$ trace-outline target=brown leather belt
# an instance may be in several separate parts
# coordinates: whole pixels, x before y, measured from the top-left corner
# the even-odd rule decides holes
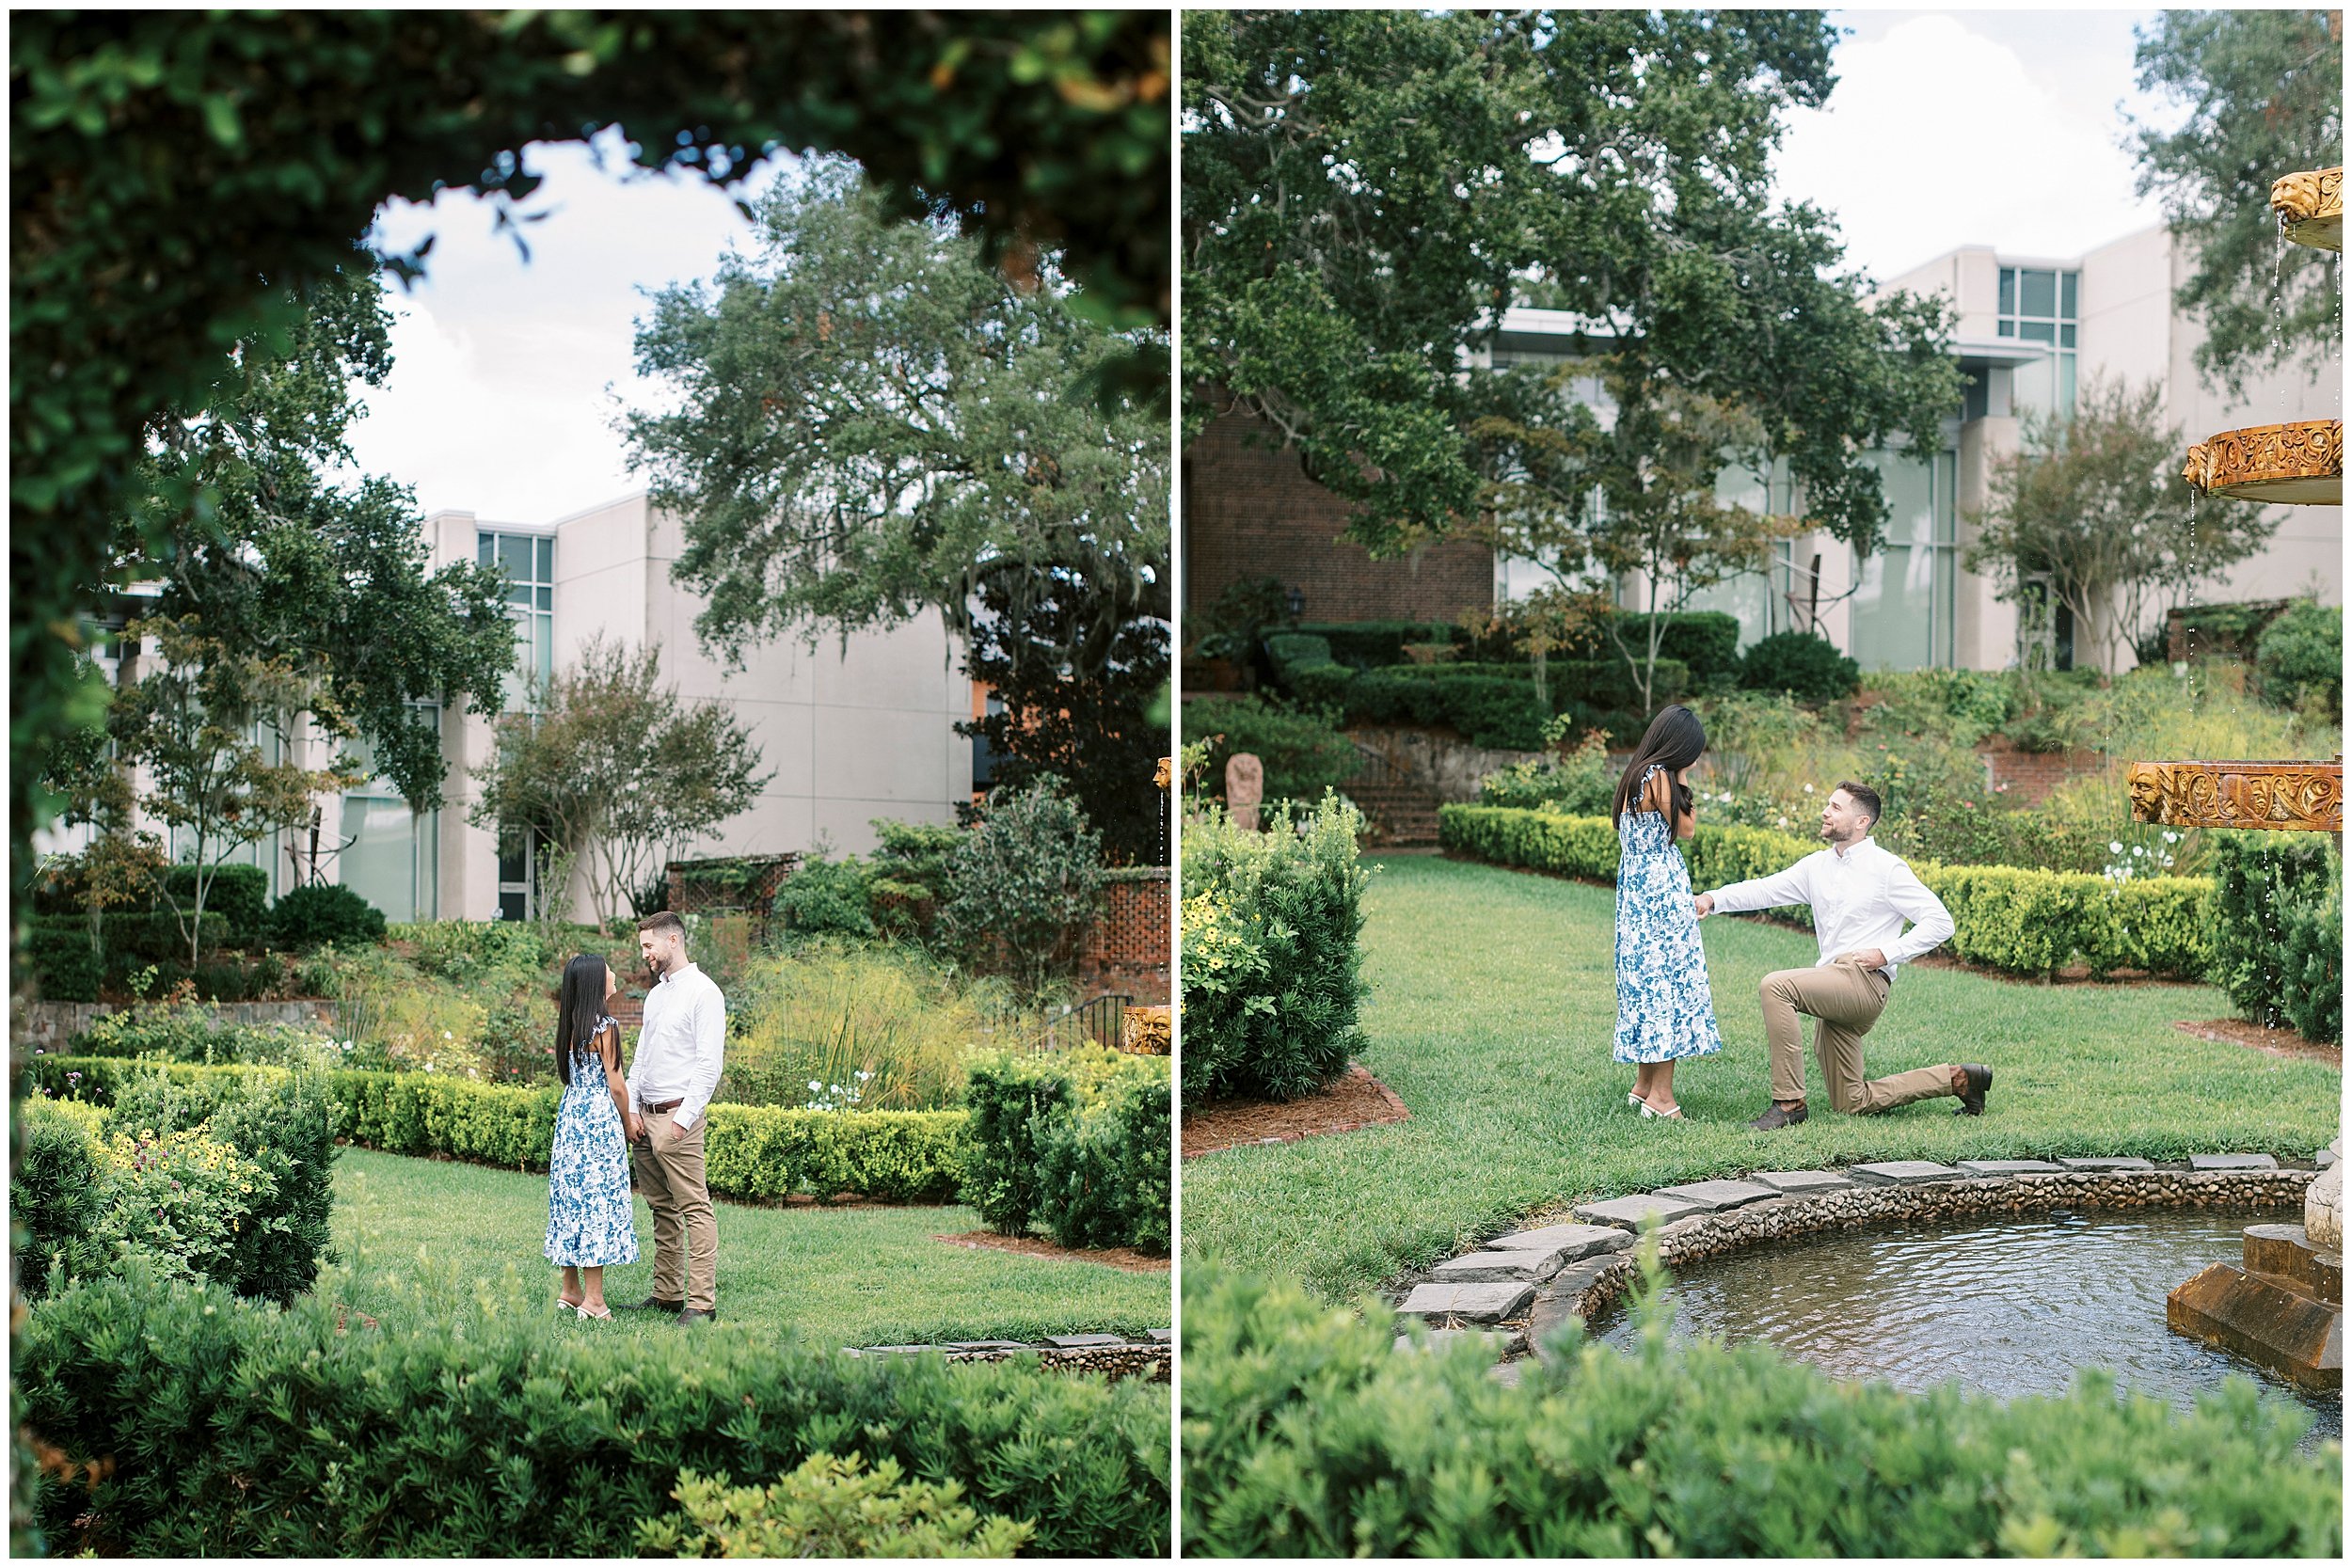
[[[680,1098],[662,1102],[653,1103],[644,1106],[644,1111],[650,1114],[659,1114],[671,1112],[682,1106],[684,1099]]]

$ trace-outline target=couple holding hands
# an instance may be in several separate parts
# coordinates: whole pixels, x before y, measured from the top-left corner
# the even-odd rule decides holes
[[[603,957],[580,953],[566,965],[559,992],[555,1052],[563,1090],[550,1150],[550,1211],[544,1255],[563,1271],[559,1305],[588,1320],[611,1318],[603,1291],[603,1269],[638,1260],[631,1200],[631,1173],[652,1213],[656,1253],[652,1294],[622,1307],[660,1311],[686,1324],[715,1318],[715,1220],[705,1174],[705,1114],[724,1066],[725,1004],[719,987],[686,957],[684,922],[667,911],[651,915],[639,926],[641,956],[655,982],[647,992],[638,1043],[625,1080],[622,1073],[620,1028],[610,1011],[620,983]]]
[[[1873,1079],[1865,1078],[1862,1040],[1886,1007],[1897,968],[1948,940],[1954,928],[1949,912],[1901,860],[1869,837],[1883,811],[1880,797],[1866,784],[1841,780],[1820,812],[1820,834],[1828,846],[1776,875],[1740,881],[1695,895],[1677,843],[1694,832],[1693,800],[1684,775],[1706,751],[1705,728],[1690,709],[1676,704],[1654,719],[1617,783],[1613,810],[1621,841],[1615,948],[1618,1006],[1613,1058],[1638,1068],[1629,1101],[1645,1117],[1682,1118],[1672,1086],[1677,1062],[1722,1050],[1697,924],[1706,915],[1800,905],[1811,908],[1820,955],[1815,966],[1766,974],[1759,990],[1770,1055],[1772,1102],[1749,1126],[1766,1132],[1801,1123],[1808,1117],[1800,1015],[1816,1019],[1815,1049],[1833,1109],[1868,1115],[1923,1099],[1956,1095],[1962,1115],[1982,1115],[1992,1074],[1984,1066],[1940,1064]]]

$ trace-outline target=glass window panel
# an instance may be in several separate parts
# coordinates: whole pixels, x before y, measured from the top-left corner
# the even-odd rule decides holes
[[[2061,275],[2061,307],[2059,314],[2066,319],[2074,319],[2078,316],[2077,300],[2078,273],[2068,272]]]
[[[2005,315],[2011,314],[2016,310],[2015,296],[2015,268],[2001,268],[1999,274],[1998,312]]]
[[[2016,325],[2014,321],[2010,319],[2004,319],[1999,322],[1997,331],[2000,337],[2014,337],[2016,333]]]
[[[2044,342],[2053,342],[2055,336],[2055,328],[2052,323],[2045,321],[2026,321],[2020,323],[2019,336],[2025,340]]]
[[[500,535],[498,543],[499,563],[513,582],[529,582],[532,578],[532,540],[525,536],[514,535]]]
[[[2058,356],[2058,377],[2057,408],[2063,414],[2071,417],[2074,410],[2076,384],[2076,356],[2071,354]]]
[[[536,609],[542,612],[551,612],[552,605],[552,587],[541,586],[536,591]]]
[[[415,816],[402,800],[349,795],[343,799],[342,835],[352,843],[340,855],[339,880],[383,912],[391,922],[416,919],[415,878],[417,825]]]
[[[553,562],[554,540],[550,537],[542,537],[536,541],[537,577],[539,581],[551,583],[553,577]]]
[[[2029,316],[2052,317],[2057,314],[2056,273],[2050,270],[2026,269],[2021,274],[2019,314]]]
[[[533,616],[532,623],[534,667],[543,681],[552,675],[552,622],[549,616]]]
[[[488,566],[494,564],[496,542],[494,535],[485,532],[478,534],[478,558],[480,565]]]
[[[2060,346],[2071,348],[2075,347],[2076,326],[2071,323],[2062,325],[2058,327],[2058,340]]]
[[[1933,552],[1896,545],[1873,553],[1867,562],[1858,562],[1858,588],[1851,601],[1852,636],[1850,653],[1865,670],[1906,670],[1919,668],[1928,661],[1929,608],[1912,558]]]
[[[2032,414],[2047,414],[2052,408],[2054,369],[2050,360],[2044,359],[2016,366],[2012,373],[2011,413],[2021,420]]]
[[[525,893],[519,890],[507,891],[503,889],[499,895],[497,918],[503,921],[520,922],[527,918]]]
[[[1934,502],[1935,525],[1934,538],[1940,543],[1953,544],[1957,538],[1956,507],[1956,453],[1947,451],[1937,454]]]

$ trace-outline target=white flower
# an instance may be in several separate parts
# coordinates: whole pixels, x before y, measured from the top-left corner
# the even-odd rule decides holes
[[[1809,794],[1814,792],[1815,785],[1807,782],[1804,786],[1804,792]]]
[[[2131,850],[2132,856],[2138,857],[2144,855],[2145,852],[2143,847],[2139,846],[2134,846]]]
[[[2123,847],[2120,841],[2110,841],[2109,847],[2110,852],[2119,854],[2122,852]]]
[[[873,1073],[869,1070],[861,1069],[854,1075],[861,1082],[872,1079]]]
[[[2180,835],[2173,831],[2168,830],[2162,834],[2164,841],[2169,844],[2178,842]]]
[[[809,1081],[807,1087],[812,1092],[821,1092],[822,1085],[818,1081]]]
[[[443,1033],[443,1039],[450,1040],[453,1038],[453,1034],[449,1031],[445,1030]]]

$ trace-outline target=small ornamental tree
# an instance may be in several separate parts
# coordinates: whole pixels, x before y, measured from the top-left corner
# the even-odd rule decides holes
[[[550,863],[570,858],[586,866],[595,916],[600,923],[618,914],[652,883],[652,872],[685,844],[748,808],[772,775],[756,773],[761,755],[748,734],[721,703],[681,701],[674,685],[661,685],[658,649],[631,650],[597,637],[584,645],[576,662],[547,679],[531,679],[526,710],[506,715],[498,721],[495,754],[474,771],[484,792],[469,813],[473,824],[520,837],[536,832],[550,846]]]
[[[980,817],[950,857],[947,896],[939,912],[942,931],[952,944],[984,963],[994,958],[1005,963],[1025,995],[1039,997],[1070,963],[1097,912],[1103,882],[1102,841],[1057,775],[1041,775],[1022,788],[993,790]]]
[[[202,916],[212,884],[229,856],[277,831],[309,823],[316,796],[337,792],[362,781],[348,769],[308,769],[292,753],[298,718],[306,714],[330,735],[341,733],[341,721],[317,671],[232,647],[212,636],[194,616],[135,621],[125,629],[128,638],[158,640],[161,664],[125,682],[109,710],[110,727],[122,762],[142,767],[150,782],[139,801],[153,817],[187,835],[191,895],[183,901],[167,878],[155,883],[188,942],[191,967],[199,960]]]

